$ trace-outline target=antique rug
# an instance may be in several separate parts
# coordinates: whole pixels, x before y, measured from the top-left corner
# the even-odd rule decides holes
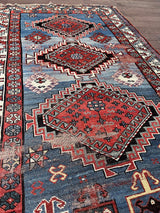
[[[80,213],[119,213],[160,213],[160,208],[160,73],[160,56],[141,35],[115,7],[80,6],[48,5],[0,5],[0,133],[0,213]]]

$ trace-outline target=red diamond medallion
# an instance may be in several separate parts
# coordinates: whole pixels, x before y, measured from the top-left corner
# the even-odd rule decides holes
[[[81,136],[84,139],[81,142],[95,151],[118,160],[127,146],[131,140],[142,126],[149,118],[151,115],[150,109],[146,106],[138,102],[128,98],[119,94],[114,93],[108,90],[93,88],[86,88],[69,96],[65,99],[56,105],[52,109],[47,111],[43,116],[44,122],[47,126],[60,131],[65,132],[77,137]]]

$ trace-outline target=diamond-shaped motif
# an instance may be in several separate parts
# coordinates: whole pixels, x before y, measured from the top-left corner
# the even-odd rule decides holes
[[[0,198],[0,208],[8,212],[8,210],[13,210],[20,202],[21,197],[20,194],[19,195],[16,191],[13,191],[5,193],[3,197]]]
[[[51,143],[53,148],[61,148],[62,152],[66,153],[70,152],[73,160],[78,160],[76,159],[82,160],[83,165],[93,165],[95,171],[103,170],[106,177],[112,177],[116,175],[115,169],[121,167],[125,167],[127,172],[137,169],[135,162],[142,160],[141,155],[146,150],[145,147],[150,145],[149,139],[153,138],[158,130],[159,124],[158,107],[152,102],[149,103],[145,98],[139,97],[134,93],[131,93],[126,90],[121,90],[120,88],[111,86],[104,83],[97,84],[89,82],[88,83],[80,82],[79,86],[75,83],[72,87],[60,92],[61,95],[57,94],[43,103],[39,104],[39,107],[35,109],[35,113],[32,116],[26,113],[26,118],[27,122],[26,127],[27,131],[34,124],[34,136],[42,136],[42,141],[47,141]],[[81,98],[81,94],[85,94],[85,88],[92,88],[97,85],[94,89],[99,93],[100,91],[99,99],[102,95],[102,91],[107,92],[105,100],[110,106],[106,112],[112,116],[112,110],[119,112],[115,109],[120,106],[120,100],[123,104],[120,110],[126,112],[126,117],[132,117],[128,114],[133,114],[134,112],[129,110],[130,106],[135,107],[140,110],[140,108],[133,104],[137,103],[144,106],[150,109],[152,115],[141,122],[137,121],[141,127],[137,131],[130,140],[127,145],[122,148],[119,156],[115,159],[110,159],[116,157],[116,155],[112,157],[105,154],[101,154],[94,150],[82,143],[84,140],[84,135],[74,136],[60,129],[57,131],[55,127],[51,128],[47,125],[45,125],[45,119],[40,127],[39,124],[43,119],[43,115],[54,106],[56,106],[59,102],[59,109],[65,110],[64,107],[69,107],[67,111],[68,115],[64,117],[63,128],[67,128],[67,119],[73,117],[73,120],[77,120],[73,115],[75,109],[79,109],[79,113],[85,114],[78,120],[83,122],[84,128],[88,129],[94,127],[94,131],[97,126],[101,126],[90,122],[90,117],[93,111],[89,111],[89,108],[79,108],[78,106],[85,103],[85,100],[89,102],[88,97],[84,95],[84,99],[73,105],[72,110],[70,106],[77,98]],[[117,125],[113,126],[112,133],[117,133],[121,132],[121,128],[125,128],[125,122],[121,119],[125,116],[115,113],[115,116],[113,113],[113,120]],[[95,138],[107,137],[106,138],[109,145],[109,141],[113,140],[111,135],[106,136],[105,131],[101,131],[97,129],[95,133],[96,137]],[[137,122],[133,122],[131,118],[130,126],[126,127],[126,131],[130,132],[128,128],[134,127]],[[52,115],[51,118],[55,117],[63,110],[59,110]],[[100,111],[100,114],[103,120],[106,120],[102,117],[107,114],[102,115],[104,111]],[[96,121],[99,116],[97,111],[96,117]],[[144,137],[139,139],[139,134],[138,133]],[[148,138],[148,132],[152,135]],[[123,137],[129,140],[129,137]],[[64,99],[63,106],[61,104]],[[107,125],[111,125],[109,121]],[[123,142],[119,144],[123,146]],[[93,92],[91,97],[94,97]],[[156,132],[155,129],[155,123],[156,125]],[[136,149],[136,156],[135,153],[135,147]],[[138,119],[142,116],[136,118]]]
[[[18,174],[14,173],[8,173],[10,174],[6,174],[1,180],[0,185],[3,189],[7,190],[11,189],[15,189],[19,184],[20,182],[20,178]]]
[[[116,81],[122,84],[132,87],[136,87],[142,84],[144,80],[143,76],[142,75],[135,72],[131,70],[119,69],[118,72],[117,72],[112,76],[114,79]]]
[[[123,96],[116,96],[116,94],[106,90],[97,89],[93,87],[92,89],[86,88],[74,94],[69,96],[60,103],[55,104],[53,109],[48,110],[43,116],[43,120],[46,125],[52,128],[72,135],[78,137],[80,134],[83,138],[82,143],[86,145],[95,151],[117,160],[118,160],[130,142],[137,132],[151,115],[150,109],[146,106],[131,99],[129,99]],[[115,131],[115,127],[117,127],[119,131]],[[75,108],[75,104],[79,106]],[[115,117],[120,118],[115,120]],[[85,121],[87,119],[87,124]],[[66,106],[66,102],[68,103]],[[86,119],[84,120],[84,116]]]
[[[108,42],[112,39],[111,36],[104,35],[103,33],[97,32],[99,33],[95,33],[89,38],[92,40],[97,41],[95,42],[106,43]]]
[[[34,22],[33,22],[32,26],[35,26],[35,28],[40,29],[44,31],[46,31],[50,33],[57,34],[60,36],[65,37],[74,37],[82,35],[97,29],[97,27],[95,24],[88,21],[83,20],[71,17],[71,16],[66,15],[62,16],[54,16],[47,18],[49,19],[40,20],[40,21],[38,20]]]
[[[69,74],[76,75],[92,74],[97,73],[107,67],[119,59],[115,56],[113,52],[104,51],[104,50],[91,47],[92,46],[87,46],[79,42],[76,43],[66,43],[60,44],[40,52],[40,53],[36,54],[36,62],[49,67],[53,67],[55,69],[60,70],[63,72],[68,72]]]
[[[57,79],[55,79],[55,78],[48,75],[44,73],[39,72],[37,73],[36,73],[32,75],[26,80],[25,85],[27,87],[34,92],[38,93],[38,94],[42,93],[46,93],[47,92],[56,86],[58,83]]]
[[[36,44],[41,44],[51,39],[51,37],[50,36],[45,34],[41,32],[37,32],[35,31],[33,32],[27,36],[25,36],[25,39],[33,42]]]

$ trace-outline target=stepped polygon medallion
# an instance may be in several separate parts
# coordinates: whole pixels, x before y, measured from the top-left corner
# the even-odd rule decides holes
[[[157,106],[151,101],[147,101],[143,97],[139,97],[134,93],[130,93],[126,90],[122,90],[116,87],[95,81],[91,82],[85,82],[77,81],[77,84],[72,85],[72,87],[60,92],[44,102],[44,103],[39,104],[39,108],[32,110],[32,115],[26,114],[26,131],[33,126],[34,132],[34,136],[42,136],[42,141],[51,143],[52,149],[60,148],[62,153],[70,153],[72,157],[72,161],[78,160],[82,160],[84,166],[93,165],[95,171],[103,170],[106,177],[111,177],[117,175],[117,174],[113,169],[126,166],[126,172],[128,172],[137,169],[135,162],[143,159],[140,154],[146,152],[145,147],[150,145],[150,139],[154,139],[154,134],[159,134],[158,129],[160,125],[159,111]]]
[[[81,142],[95,151],[110,157],[114,159],[119,159],[125,149],[128,145],[131,140],[137,132],[151,115],[150,109],[146,106],[142,104],[122,96],[117,96],[111,92],[100,88],[93,87],[92,89],[85,88],[74,94],[69,96],[61,102],[56,104],[53,108],[47,111],[43,116],[43,123],[49,127],[72,135],[77,137],[81,136],[83,138]]]
[[[91,23],[91,22],[75,18],[72,17],[67,15],[63,15],[59,16],[54,16],[41,20],[37,20],[34,22],[32,22],[32,26],[38,29],[45,31],[54,35],[57,35],[63,37],[75,37],[77,38],[85,35],[97,29],[98,29],[98,27],[95,23]]]
[[[64,42],[49,48],[45,50],[35,54],[36,56],[36,63],[38,63],[45,66],[51,67],[55,70],[59,70],[62,72],[66,72],[70,75],[93,75],[100,72],[101,71],[119,59],[113,54],[115,53],[107,51],[99,48],[92,47],[88,45],[83,44],[79,42],[68,43],[64,41]]]

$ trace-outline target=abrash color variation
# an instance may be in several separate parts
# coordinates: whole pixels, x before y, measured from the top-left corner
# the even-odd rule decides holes
[[[133,213],[160,213],[160,101],[160,57],[157,51],[153,49],[141,34],[114,7],[92,6],[39,5],[0,5],[0,131],[0,212],[15,213]]]

